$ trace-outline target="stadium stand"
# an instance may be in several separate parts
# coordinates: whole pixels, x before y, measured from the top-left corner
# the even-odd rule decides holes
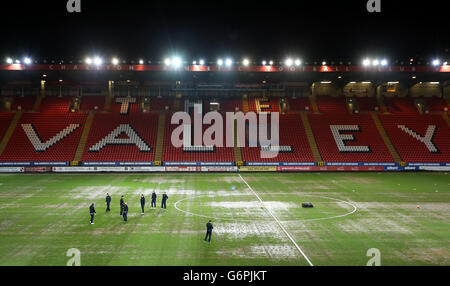
[[[96,105],[97,106],[97,110],[103,110],[105,102],[105,96],[83,96],[81,99],[80,111],[81,110],[85,111],[90,110],[95,110]]]
[[[86,115],[84,114],[76,114],[24,113],[21,118],[8,144],[0,157],[0,161],[46,161],[67,162],[72,160],[81,134]]]
[[[437,97],[433,97],[427,98],[423,97],[424,100],[428,106],[430,111],[444,111],[446,107],[448,111],[449,109],[450,111],[450,106],[445,99]]]
[[[243,111],[242,100],[242,98],[240,97],[229,97],[231,98],[227,98],[219,99],[218,101],[220,104],[220,110],[226,112],[226,111],[230,112],[235,111],[236,107],[237,107],[239,111]]]
[[[112,99],[114,100],[111,103],[111,111],[114,113],[122,114],[123,115],[139,113],[140,112],[140,108],[139,103],[140,102],[139,97],[126,96],[118,96]]]
[[[386,146],[382,140],[371,117],[367,114],[353,115],[321,115],[309,114],[308,116],[318,146],[324,162],[393,162],[394,160],[390,154]]]
[[[0,115],[0,140],[2,139],[5,133],[8,128],[11,121],[13,117],[14,113],[5,112],[1,112]]]
[[[24,111],[28,111],[32,110],[34,104],[36,100],[36,96],[30,95],[28,96],[15,96],[11,108],[12,111],[18,110],[20,105],[21,110]]]
[[[82,157],[80,161],[96,161],[100,162],[105,161],[124,161],[122,162],[154,161],[154,151],[156,140],[158,118],[158,114],[152,113],[142,114],[119,115],[121,114],[95,114]]]
[[[273,97],[264,97],[260,96],[262,97],[250,97],[249,100],[249,111],[256,112],[256,113],[265,112],[269,113],[272,112],[278,112],[280,111],[279,98]]]
[[[384,97],[384,102],[387,108],[388,112],[396,114],[419,114],[417,109],[414,104],[414,99],[409,97],[402,97],[404,98],[396,97]]]
[[[150,106],[150,110],[159,111],[166,110],[166,106],[167,106],[169,110],[173,110],[173,107],[174,99],[169,97],[170,98],[165,97],[161,98],[155,97],[151,97]]]
[[[297,98],[293,98],[289,97],[288,99],[289,107],[290,111],[305,111],[306,109],[311,110],[311,108],[310,99],[307,97]]]
[[[345,98],[341,97],[334,97],[325,95],[321,95],[316,97],[317,100],[317,104],[320,112],[328,114],[348,114],[348,110],[346,105]]]
[[[353,100],[357,100],[356,101],[358,105],[358,110],[361,112],[375,111],[375,109],[378,105],[377,101],[375,97],[354,97]]]
[[[60,97],[54,96],[47,96],[45,97],[44,97],[40,105],[40,111],[42,112],[55,114],[58,113],[67,113],[69,110],[70,103],[71,101],[71,97],[67,96]]]
[[[280,146],[291,146],[293,150],[290,152],[279,152],[275,158],[261,158],[261,147],[248,147],[248,137],[246,141],[246,147],[241,147],[242,155],[242,159],[246,162],[314,162],[314,158],[310,149],[304,128],[299,114],[288,114],[286,115],[280,115]]]
[[[380,119],[390,139],[402,158],[406,162],[450,162],[450,128],[441,115],[425,115],[421,116],[405,115],[380,115]]]
[[[172,145],[171,140],[171,135],[174,129],[180,125],[170,123],[171,114],[166,115],[166,122],[164,140],[162,160],[165,162],[185,162],[183,161],[192,162],[234,162],[233,147],[217,147],[213,152],[209,151],[199,152],[184,152],[182,147],[177,148]],[[223,136],[223,146],[226,146],[226,136]],[[207,125],[203,125],[203,133],[209,126]],[[194,137],[192,132],[191,138]],[[225,127],[226,122],[223,122]],[[184,137],[179,138],[184,140]],[[191,120],[192,124],[193,122],[192,118]],[[191,144],[194,145],[193,141]]]

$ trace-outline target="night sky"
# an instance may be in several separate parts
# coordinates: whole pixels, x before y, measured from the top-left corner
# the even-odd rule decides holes
[[[283,0],[270,1],[202,0],[168,1],[104,0],[81,0],[83,12],[70,14],[66,10],[66,0],[52,1],[36,0],[32,1],[16,0],[4,0],[2,5],[0,56],[22,57],[28,54],[35,59],[79,60],[88,55],[100,55],[106,58],[115,56],[128,60],[142,58],[157,61],[174,54],[179,54],[185,59],[203,58],[214,60],[220,56],[229,56],[239,59],[245,56],[255,60],[265,58],[281,59],[289,55],[301,57],[304,61],[339,60],[358,60],[366,56],[377,56],[403,60],[421,57],[426,61],[436,57],[450,59],[449,15],[445,13],[444,1],[429,0],[425,1],[382,0],[382,13],[367,13],[365,0],[354,1],[346,0],[287,1]]]

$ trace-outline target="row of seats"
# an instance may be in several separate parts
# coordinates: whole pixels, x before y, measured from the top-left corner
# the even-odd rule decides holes
[[[1,141],[8,128],[11,122],[13,115],[12,113],[4,113],[0,112],[0,139]]]

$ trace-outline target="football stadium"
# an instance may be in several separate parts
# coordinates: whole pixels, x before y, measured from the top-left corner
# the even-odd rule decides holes
[[[8,58],[0,66],[1,91],[0,136],[0,243],[1,265],[191,265],[213,266],[388,265],[449,265],[450,172],[450,67],[441,59],[419,64],[394,64],[383,58],[366,58],[357,63],[329,62],[308,62],[296,57],[281,59],[184,59],[176,55],[154,62],[142,59],[134,62],[91,55],[77,62],[45,62],[27,58]],[[204,237],[208,220],[214,225],[210,241]],[[106,211],[106,193],[111,197],[110,211]],[[267,137],[278,137],[275,143],[267,143]],[[149,204],[154,191],[156,207]],[[161,205],[164,193],[167,197],[166,208]],[[174,120],[177,114],[185,115],[182,121]],[[124,203],[128,211],[126,219],[122,214]],[[174,133],[181,143],[174,145]],[[78,261],[70,260],[78,252]],[[147,200],[142,206],[141,195]]]
[[[4,0],[2,4],[0,56],[0,270],[19,283],[27,277],[33,283],[63,283],[104,284],[159,283],[163,285],[252,283],[275,285],[288,281],[313,285],[329,279],[334,283],[392,282],[392,277],[399,279],[399,285],[447,277],[450,253],[450,42],[448,9],[441,0],[416,1],[358,0],[239,1],[121,0]]]

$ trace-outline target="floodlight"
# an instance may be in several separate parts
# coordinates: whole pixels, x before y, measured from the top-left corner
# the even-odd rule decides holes
[[[27,64],[31,64],[32,62],[32,61],[29,57],[25,57],[24,59],[24,63]]]
[[[194,60],[192,63],[193,65],[197,65],[197,61]]]
[[[102,59],[99,57],[95,57],[94,60],[94,64],[98,66],[102,64]]]
[[[117,58],[113,58],[112,60],[112,64],[115,65],[116,65],[120,62],[119,61]]]
[[[171,64],[171,60],[168,58],[167,58],[164,60],[164,64],[167,66],[169,66]]]
[[[384,59],[381,61],[381,65],[383,66],[386,66],[388,63],[386,59]]]
[[[440,60],[439,59],[435,59],[435,61],[434,59],[432,63],[433,65],[434,66],[438,66],[440,64]]]
[[[287,66],[291,66],[293,62],[291,58],[289,58],[285,60],[285,65]]]
[[[273,60],[269,61],[269,65],[273,65],[273,61],[271,61]]]
[[[142,59],[140,59],[139,62],[140,65],[143,65],[144,64],[144,60]]]
[[[16,65],[17,64],[20,64],[21,63],[20,60],[15,60]]]
[[[301,60],[300,59],[296,59],[295,61],[295,65],[298,66],[302,65],[301,64]]]
[[[266,65],[266,61],[264,59],[262,62],[263,67],[264,66]]]
[[[367,58],[363,60],[363,66],[369,66],[370,64],[370,59]]]
[[[324,67],[326,65],[326,61],[323,61],[322,64]]]
[[[88,57],[88,58],[85,59],[86,64],[90,65],[91,63],[92,65],[92,59]]]
[[[380,60],[376,59],[372,61],[372,65],[374,66],[378,66],[379,65],[379,61]]]
[[[200,65],[204,65],[204,63],[205,63],[203,59],[200,59],[199,63]]]
[[[218,59],[217,64],[220,66],[224,65],[223,64],[223,60],[222,59]]]
[[[227,58],[225,62],[226,66],[228,66],[228,67],[232,65],[232,60],[228,58],[228,60]]]
[[[181,66],[182,62],[182,60],[178,57],[174,57],[172,60],[172,65],[177,68]]]
[[[242,63],[243,63],[244,66],[248,66],[249,64],[249,60],[248,59],[244,59]]]
[[[14,61],[10,58],[7,58],[6,61],[8,64],[12,64],[13,62]]]

